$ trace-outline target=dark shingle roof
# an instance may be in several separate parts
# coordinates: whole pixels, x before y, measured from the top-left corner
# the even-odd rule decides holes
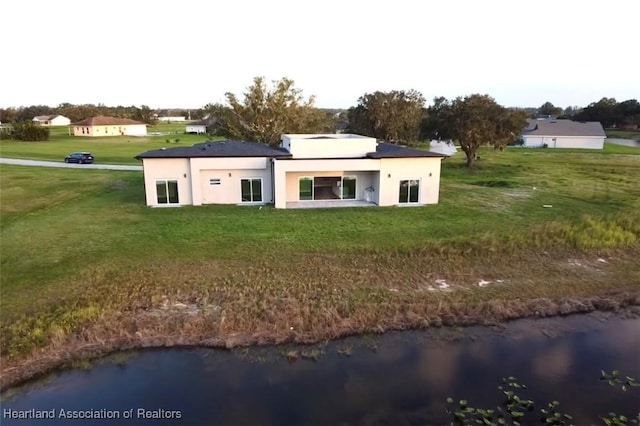
[[[583,122],[568,120],[536,120],[530,122],[523,132],[523,134],[528,135],[553,136],[589,136],[606,137],[604,130],[599,122]]]
[[[212,141],[196,144],[190,147],[185,147],[165,148],[147,151],[136,156],[137,159],[154,158],[180,158],[233,157],[279,157],[286,158],[292,156],[287,150],[280,148],[274,148],[264,144],[253,142],[225,140],[227,141]]]
[[[368,153],[367,157],[372,159],[389,158],[400,158],[423,157],[445,157],[445,155],[438,153],[396,145],[383,142],[379,142],[375,152]]]

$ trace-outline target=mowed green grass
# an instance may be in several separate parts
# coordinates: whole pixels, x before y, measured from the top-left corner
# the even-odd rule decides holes
[[[148,127],[148,133],[171,133],[167,135],[149,135],[145,137],[124,136],[110,137],[78,137],[70,135],[67,127],[52,127],[50,140],[45,142],[29,142],[0,140],[0,157],[57,161],[63,161],[65,156],[72,152],[81,151],[88,151],[94,155],[96,163],[111,164],[141,164],[133,157],[142,152],[163,147],[189,146],[212,139],[204,135],[193,135],[184,133],[185,123],[161,123]]]
[[[314,326],[315,309],[327,313],[337,309],[344,318],[362,322],[366,312],[377,313],[369,321],[384,320],[385,310],[400,311],[401,304],[453,300],[458,304],[513,297],[548,297],[605,291],[619,281],[587,285],[572,278],[565,286],[556,269],[528,263],[542,252],[558,250],[566,255],[622,249],[638,250],[640,227],[640,152],[631,148],[608,146],[604,152],[507,149],[504,153],[484,148],[474,170],[464,168],[462,154],[443,161],[440,204],[417,208],[377,208],[280,210],[250,206],[209,206],[155,209],[144,206],[143,173],[133,172],[2,166],[0,173],[1,254],[0,307],[3,349],[15,356],[50,341],[51,335],[74,333],[103,314],[153,307],[164,296],[219,299],[228,310],[226,326],[237,332],[263,327],[270,322],[265,313],[286,299],[289,309],[298,309],[302,328]],[[542,285],[531,282],[524,287],[450,293],[436,300],[427,293],[401,297],[385,292],[388,286],[399,288],[414,286],[430,274],[439,273],[471,280],[480,272],[488,276],[497,274],[528,275],[525,281],[552,272],[555,282]],[[633,263],[619,266],[617,281],[638,272]]]

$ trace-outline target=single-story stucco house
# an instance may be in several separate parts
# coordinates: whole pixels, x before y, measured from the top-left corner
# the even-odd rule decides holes
[[[239,141],[204,142],[188,147],[165,148],[147,151],[135,157],[143,162],[146,204],[153,207],[212,204],[272,204],[277,208],[298,208],[302,207],[424,205],[438,203],[442,154],[380,142],[373,138],[352,134],[283,134],[279,148],[253,142]]]
[[[522,133],[523,147],[571,148],[602,149],[606,135],[602,126],[599,122],[583,122],[561,119],[540,119],[536,120],[528,120],[528,125]]]
[[[70,119],[64,116],[60,115],[42,115],[40,116],[36,116],[31,120],[41,126],[49,127],[58,126],[67,126],[71,123]]]
[[[143,136],[147,134],[147,128],[146,124],[135,120],[104,116],[97,116],[80,121],[72,124],[74,136],[88,136],[92,137],[119,136],[125,135],[130,136]]]

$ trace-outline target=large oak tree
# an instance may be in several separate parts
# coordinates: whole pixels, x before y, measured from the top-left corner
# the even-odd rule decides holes
[[[428,108],[428,122],[426,126],[427,133],[445,140],[450,139],[458,142],[466,156],[466,165],[472,168],[479,147],[485,145],[492,145],[498,149],[515,140],[526,126],[526,114],[522,111],[504,108],[488,95],[473,94],[465,97],[459,97],[450,101],[445,98],[435,98],[432,106]]]
[[[278,147],[282,133],[314,133],[328,131],[326,114],[314,107],[314,96],[305,99],[301,90],[295,87],[293,79],[283,78],[268,85],[263,77],[255,77],[252,85],[247,88],[241,99],[233,93],[226,93],[228,108],[217,108],[222,134],[231,138],[264,143]]]
[[[420,133],[420,128],[424,113],[424,104],[425,100],[421,93],[415,90],[397,91],[367,93],[359,98],[358,105],[348,110],[349,131],[377,138],[393,143],[409,143],[418,140]]]

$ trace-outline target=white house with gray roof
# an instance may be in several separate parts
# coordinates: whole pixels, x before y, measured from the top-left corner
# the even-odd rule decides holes
[[[32,121],[44,127],[63,126],[67,126],[71,123],[70,119],[64,116],[60,115],[40,115],[42,116],[37,116],[32,119]]]
[[[581,122],[569,120],[543,119],[529,120],[528,125],[522,133],[523,147],[571,148],[594,149],[602,149],[606,135],[602,126],[599,122]]]
[[[166,148],[148,151],[135,157],[143,162],[146,204],[153,207],[212,204],[272,204],[277,208],[380,206],[438,204],[442,154],[380,142],[373,138],[351,134],[283,134],[279,147],[271,147],[260,143],[241,141],[204,142],[188,147]]]

